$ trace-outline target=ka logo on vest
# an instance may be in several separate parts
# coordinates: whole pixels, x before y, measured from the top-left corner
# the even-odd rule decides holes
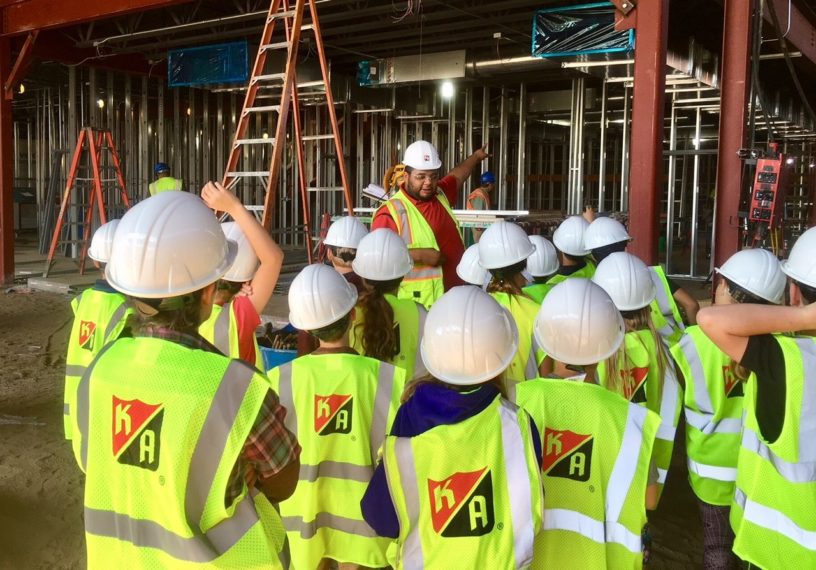
[[[461,537],[482,536],[492,531],[495,522],[493,500],[492,479],[490,470],[486,467],[476,471],[455,473],[443,481],[427,480],[433,527],[436,533],[444,537]]]
[[[160,453],[160,439],[164,408],[162,404],[153,405],[137,400],[121,400],[114,395],[112,399],[113,409],[112,419],[113,447],[113,454],[119,463],[130,465],[154,471],[158,468]]]
[[[626,399],[634,403],[642,403],[647,401],[645,388],[645,384],[648,374],[649,368],[634,368],[620,371],[623,379],[624,395]]]
[[[583,482],[589,479],[591,471],[593,436],[589,435],[578,434],[567,430],[562,431],[545,428],[544,451],[542,468],[546,476],[560,477]]]
[[[744,395],[743,382],[739,380],[734,373],[733,369],[729,366],[724,366],[723,368],[724,391],[727,398],[738,397],[743,397]]]
[[[314,400],[314,424],[315,432],[320,435],[341,434],[347,434],[351,432],[352,426],[352,421],[353,399],[352,395],[335,395],[325,396],[315,395]]]
[[[81,348],[91,351],[93,352],[96,327],[95,323],[91,321],[86,321],[82,320],[80,324],[78,341]]]

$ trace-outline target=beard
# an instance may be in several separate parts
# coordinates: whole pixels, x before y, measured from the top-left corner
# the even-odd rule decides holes
[[[404,188],[407,194],[413,199],[425,202],[435,199],[437,192],[437,188],[435,184],[431,188],[429,194],[427,191],[423,191],[423,185],[412,185],[410,180],[406,180]]]

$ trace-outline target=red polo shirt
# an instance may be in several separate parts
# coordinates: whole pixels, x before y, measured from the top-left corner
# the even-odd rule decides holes
[[[456,273],[456,268],[464,252],[464,244],[454,221],[442,204],[438,200],[422,201],[415,200],[406,194],[406,196],[416,207],[426,220],[434,233],[439,249],[446,259],[442,267],[445,292],[455,286],[465,284]],[[454,176],[448,175],[439,180],[437,185],[444,193],[451,205],[456,203],[458,192],[457,180]],[[397,226],[387,209],[383,207],[378,210],[372,222],[371,229],[388,228],[396,232]]]

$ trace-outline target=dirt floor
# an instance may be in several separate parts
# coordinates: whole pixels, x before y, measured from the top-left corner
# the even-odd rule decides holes
[[[41,569],[85,568],[82,510],[83,479],[62,432],[62,407],[65,352],[71,321],[70,296],[49,293],[32,292],[21,286],[10,292],[0,292],[0,436],[0,569]],[[653,568],[688,568],[701,566],[702,534],[695,499],[688,485],[683,456],[682,442],[678,442],[673,468],[659,508],[651,517],[654,539]]]

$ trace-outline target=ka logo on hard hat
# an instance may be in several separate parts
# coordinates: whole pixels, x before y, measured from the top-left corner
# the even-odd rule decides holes
[[[624,395],[628,400],[634,403],[642,403],[647,401],[646,394],[645,385],[648,374],[649,368],[633,368],[620,371],[623,379]]]
[[[489,469],[485,468],[471,472],[458,472],[439,482],[428,478],[427,482],[433,527],[436,533],[444,537],[461,537],[482,536],[492,531],[495,521],[493,499],[492,478]]]
[[[135,466],[154,471],[158,468],[160,452],[160,439],[164,408],[162,404],[151,405],[139,400],[121,400],[113,395],[112,400],[112,412],[113,454],[119,463]]]
[[[542,468],[546,476],[566,478],[578,481],[586,481],[590,478],[593,441],[593,436],[575,433],[567,430],[562,431],[545,428]]]
[[[730,365],[722,367],[723,372],[724,388],[725,394],[727,398],[739,397],[743,397],[744,395],[743,383],[736,376]]]
[[[81,348],[91,351],[93,352],[96,327],[95,323],[91,321],[86,321],[82,320],[80,323],[79,336],[78,341]]]
[[[353,399],[352,395],[335,395],[326,396],[315,395],[314,400],[314,424],[315,432],[320,435],[341,434],[347,434],[351,432],[352,424]]]

